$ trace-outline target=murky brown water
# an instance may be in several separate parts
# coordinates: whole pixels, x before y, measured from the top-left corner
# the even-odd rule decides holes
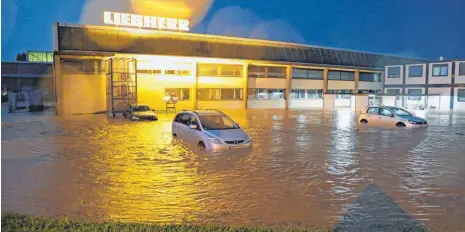
[[[211,154],[195,154],[181,144],[171,141],[171,120],[174,115],[160,116],[159,122],[137,122],[109,119],[102,115],[62,117],[47,115],[12,118],[9,114],[2,114],[2,210],[12,210],[35,215],[52,216],[66,215],[73,219],[160,222],[188,222],[195,221],[232,224],[236,225],[257,224],[271,225],[281,223],[300,225],[313,225],[331,228],[340,223],[345,213],[358,207],[373,209],[381,207],[376,200],[361,206],[352,203],[371,190],[367,186],[373,184],[386,195],[383,199],[391,202],[430,228],[458,231],[465,228],[465,127],[465,114],[428,113],[429,128],[410,130],[406,129],[358,127],[354,113],[348,110],[330,112],[316,111],[244,110],[226,112],[249,133],[254,142],[253,150]]]

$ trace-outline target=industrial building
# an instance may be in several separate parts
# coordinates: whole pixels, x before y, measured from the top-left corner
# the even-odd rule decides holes
[[[199,109],[214,108],[218,109],[273,108],[319,108],[354,107],[353,94],[382,93],[385,67],[390,66],[423,63],[425,60],[290,43],[232,37],[190,33],[184,30],[172,31],[112,26],[77,25],[54,23],[54,74],[58,114],[84,114],[121,111],[128,104],[134,103],[147,104],[158,110],[165,110],[163,98],[167,95],[176,95],[178,99],[177,109]],[[119,16],[127,25],[131,27],[131,16]],[[111,25],[115,23],[115,19],[107,18]],[[134,17],[133,23],[139,21]],[[161,20],[157,26],[162,27]]]

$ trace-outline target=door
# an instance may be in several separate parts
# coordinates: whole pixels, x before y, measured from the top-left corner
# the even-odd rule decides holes
[[[180,119],[180,123],[178,125],[178,129],[182,139],[187,143],[188,143],[188,133],[190,129],[189,126],[189,122],[191,114],[187,113],[186,113],[182,115]]]
[[[388,109],[384,108],[380,108],[379,113],[380,120],[381,124],[386,125],[394,125],[396,124],[396,120],[393,113]]]
[[[379,113],[379,108],[377,107],[372,107],[368,109],[367,114],[367,119],[368,123],[373,124],[379,123],[380,118]]]
[[[198,120],[195,115],[191,114],[189,114],[189,119],[187,128],[185,134],[186,139],[188,142],[192,147],[196,147],[197,146],[199,141],[202,141],[201,134],[202,134]],[[197,125],[197,129],[192,129],[191,130],[190,125]]]

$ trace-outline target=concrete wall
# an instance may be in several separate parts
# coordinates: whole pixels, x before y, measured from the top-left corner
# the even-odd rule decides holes
[[[323,94],[323,105],[324,109],[329,110],[334,109],[335,107],[335,95],[333,94]]]
[[[358,89],[361,90],[382,90],[382,82],[367,82],[359,81]]]
[[[238,100],[236,101],[198,101],[197,104],[197,109],[243,109],[244,104],[242,100]]]
[[[91,114],[93,113],[107,111],[106,92],[106,75],[96,75],[74,74],[59,75],[61,86],[57,86],[57,100],[60,104],[59,110],[59,114]]]
[[[248,88],[261,88],[280,89],[285,89],[287,86],[287,80],[284,78],[248,78]]]
[[[328,80],[328,89],[345,89],[354,90],[355,86],[355,82],[353,81],[344,81]]]
[[[402,65],[399,65],[395,66],[386,66],[385,69],[385,74],[384,81],[385,85],[399,85],[403,84],[404,73],[403,71],[404,67]],[[400,67],[400,78],[388,78],[388,67]]]
[[[426,64],[415,64],[413,65],[406,65],[406,74],[405,83],[408,84],[426,84]],[[409,77],[409,70],[411,66],[419,66],[417,65],[421,65],[423,70],[422,73],[423,75],[420,77]]]
[[[426,103],[426,96],[421,96],[420,100],[408,100],[408,96],[404,96],[404,103],[409,107],[413,105],[425,105]],[[408,94],[408,90],[411,89],[420,89],[422,90],[422,94],[425,94],[425,88],[415,88],[411,87],[413,88],[407,88],[405,89],[405,93]]]
[[[335,99],[334,106],[335,107],[342,107],[340,108],[351,107],[352,105],[352,99],[350,98],[348,99]]]
[[[281,109],[285,108],[285,101],[284,99],[274,100],[262,100],[248,99],[247,104],[247,108],[264,109]]]
[[[321,89],[321,91],[324,87],[322,86],[324,85],[323,80],[307,80],[297,79],[293,79],[292,82],[291,87],[292,85],[292,89]]]
[[[461,63],[465,63],[465,61],[456,61],[455,66],[455,83],[458,84],[464,84],[465,82],[465,75],[461,75],[460,77],[459,72],[459,64]],[[462,70],[462,72],[463,74],[465,70]]]
[[[289,108],[299,109],[312,108],[323,108],[323,99],[290,99],[289,104]]]
[[[198,88],[243,88],[244,85],[242,77],[215,77],[203,76],[199,76],[198,79]],[[194,81],[195,83],[195,78]]]
[[[435,106],[436,108],[437,109],[446,110],[450,109],[450,101],[451,101],[450,97],[451,93],[451,89],[447,87],[443,87],[445,88],[428,88],[428,94],[432,94],[430,95],[437,94],[441,96],[428,96],[428,107],[431,106]]]
[[[429,68],[428,83],[431,84],[451,84],[452,76],[452,62],[442,62],[440,63],[431,63],[429,64]],[[448,64],[448,76],[445,76],[433,77],[433,65],[435,64]]]

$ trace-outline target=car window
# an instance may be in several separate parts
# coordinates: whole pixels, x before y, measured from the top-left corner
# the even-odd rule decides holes
[[[402,109],[398,108],[396,108],[395,110],[394,108],[394,112],[396,115],[403,116],[412,116],[412,114]]]
[[[371,107],[373,108],[369,108],[367,112],[369,114],[378,114],[379,110],[379,108],[375,107]]]
[[[190,115],[189,120],[189,125],[198,125],[198,123],[197,119],[194,115]]]
[[[230,118],[225,115],[200,115],[199,117],[203,127],[206,130],[219,130],[234,129],[238,129],[237,125]]]
[[[151,110],[150,107],[143,105],[138,105],[140,106],[135,106],[133,109],[134,112],[138,112],[149,111]]]
[[[186,113],[182,115],[179,122],[183,124],[188,125],[190,117],[190,116],[191,115]]]
[[[180,113],[176,115],[173,121],[175,122],[179,122],[180,119],[182,114]]]
[[[380,115],[385,116],[392,117],[394,116],[392,112],[390,110],[383,108],[380,110]]]

